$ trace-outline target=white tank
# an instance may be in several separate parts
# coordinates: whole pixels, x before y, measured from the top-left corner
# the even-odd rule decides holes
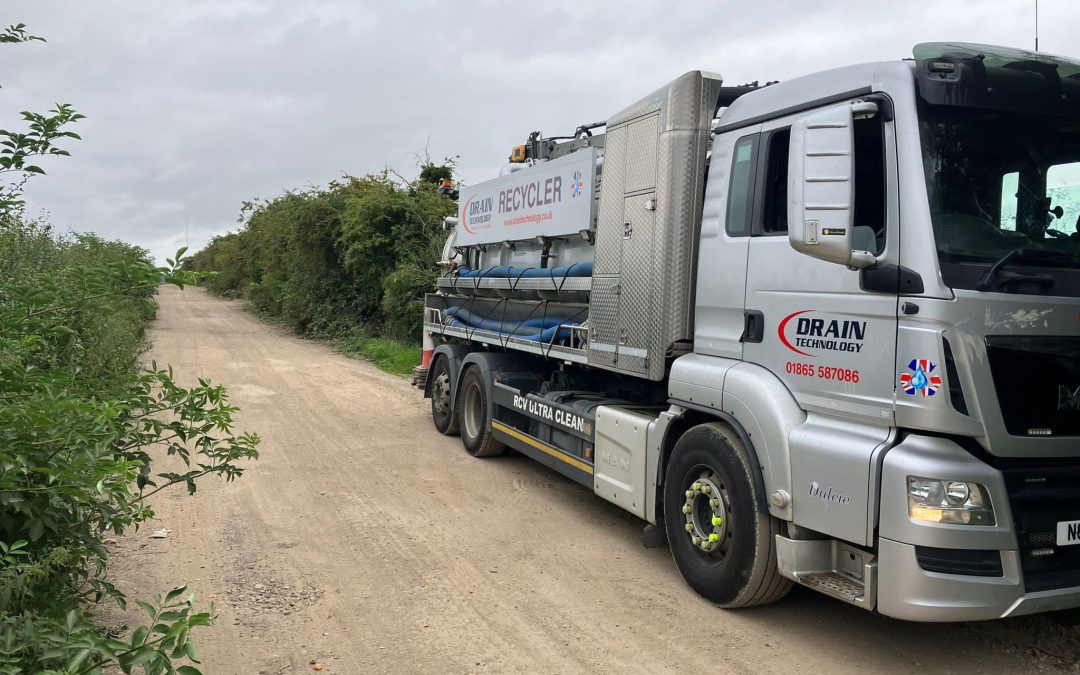
[[[482,268],[504,265],[526,268],[553,268],[592,261],[594,237],[602,157],[598,148],[587,148],[552,160],[533,163],[514,163],[504,166],[497,178],[461,189],[453,245],[458,251],[468,250],[469,267]]]

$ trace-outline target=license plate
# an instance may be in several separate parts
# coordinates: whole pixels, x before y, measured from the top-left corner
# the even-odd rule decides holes
[[[1074,521],[1065,521],[1057,523],[1057,529],[1056,544],[1060,546],[1080,544],[1080,520]]]

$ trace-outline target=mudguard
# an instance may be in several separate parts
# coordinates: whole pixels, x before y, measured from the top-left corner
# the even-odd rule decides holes
[[[444,358],[448,360],[451,392],[451,404],[455,404],[458,381],[462,366],[462,362],[466,356],[478,348],[466,345],[453,344],[441,344],[433,351],[432,364],[439,358]],[[424,387],[424,398],[431,398],[432,381],[431,374],[434,370],[429,367]]]
[[[782,489],[789,497],[779,505],[769,502],[768,509],[771,514],[784,520],[792,520],[789,434],[792,430],[806,421],[806,415],[782,381],[768,370],[755,364],[719,357],[691,354],[678,358],[672,366],[669,388],[672,403],[713,415],[733,427],[744,439],[760,465],[766,496]]]

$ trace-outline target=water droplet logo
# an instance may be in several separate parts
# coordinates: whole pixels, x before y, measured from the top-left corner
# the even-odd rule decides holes
[[[936,394],[942,383],[941,376],[934,374],[938,365],[927,359],[912,359],[908,365],[909,372],[901,373],[898,384],[905,394],[913,396],[920,395],[925,398]]]
[[[927,385],[927,379],[924,372],[921,368],[917,368],[914,376],[911,381],[912,386],[916,389],[924,389]]]

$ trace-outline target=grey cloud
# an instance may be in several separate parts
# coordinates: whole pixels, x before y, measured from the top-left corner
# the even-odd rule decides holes
[[[433,158],[460,154],[459,174],[470,184],[492,176],[513,146],[535,129],[558,134],[607,115],[689,68],[720,71],[729,82],[789,78],[814,70],[862,61],[905,57],[916,42],[945,39],[1030,45],[1032,3],[1027,0],[988,0],[978,3],[817,1],[702,2],[584,1],[575,3],[459,2],[242,1],[218,2],[8,0],[0,12],[0,23],[25,22],[50,43],[0,47],[0,127],[14,124],[18,109],[43,110],[55,101],[71,102],[89,117],[79,125],[85,141],[71,145],[73,157],[45,164],[49,175],[30,182],[30,209],[47,209],[56,225],[133,241],[163,258],[188,239],[197,248],[215,234],[233,229],[241,201],[327,181],[345,172],[361,174],[391,165],[406,175],[413,171],[413,153],[426,145]],[[1064,0],[1042,2],[1043,49],[1067,53],[1080,7]]]

